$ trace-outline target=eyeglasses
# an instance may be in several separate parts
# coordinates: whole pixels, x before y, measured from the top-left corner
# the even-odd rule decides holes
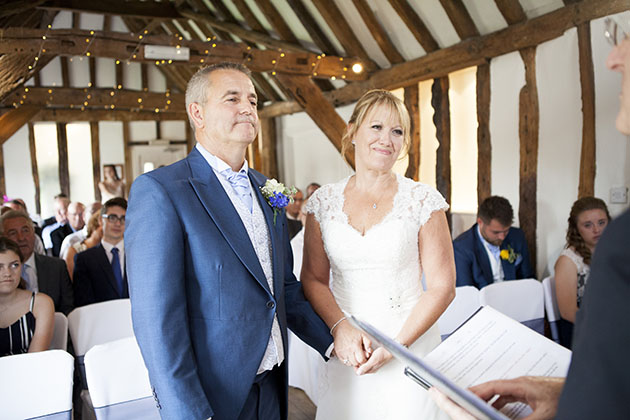
[[[616,46],[628,37],[628,32],[623,24],[619,21],[614,18],[605,18],[605,31],[604,33],[605,37],[612,46]]]
[[[103,215],[102,217],[103,219],[107,219],[109,222],[114,223],[120,222],[122,224],[126,223],[125,222],[125,216],[120,216],[120,217],[114,214],[110,214],[108,215]]]

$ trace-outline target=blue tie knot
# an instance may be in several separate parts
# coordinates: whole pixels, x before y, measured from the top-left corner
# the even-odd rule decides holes
[[[235,172],[229,168],[221,172],[225,178],[230,184],[248,210],[251,212],[252,210],[252,198],[250,190],[250,185],[247,173],[244,169],[238,172]]]

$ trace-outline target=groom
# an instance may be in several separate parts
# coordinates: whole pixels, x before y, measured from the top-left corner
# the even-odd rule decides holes
[[[333,340],[327,328],[305,299],[300,285],[292,274],[292,257],[284,216],[274,221],[273,211],[259,190],[267,178],[248,167],[244,154],[258,133],[257,97],[246,67],[230,63],[221,63],[199,70],[189,81],[186,94],[186,109],[198,143],[188,157],[174,164],[137,177],[131,190],[125,235],[127,264],[134,330],[149,374],[162,419],[268,420],[287,419],[288,367],[287,326],[323,355]]]

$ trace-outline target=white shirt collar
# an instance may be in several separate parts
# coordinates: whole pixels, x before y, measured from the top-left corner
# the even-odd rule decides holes
[[[102,239],[101,243],[108,253],[111,253],[111,250],[115,247],[119,250],[120,254],[124,252],[124,239],[115,244],[111,244]]]
[[[24,262],[24,265],[29,265],[34,271],[35,269],[35,253],[33,250],[33,252],[29,258]]]
[[[198,142],[195,147],[201,154],[208,163],[216,172],[221,173],[225,170],[232,168],[226,162],[214,155],[208,151]],[[248,163],[245,158],[243,165],[238,172],[244,171],[247,175],[248,171]]]

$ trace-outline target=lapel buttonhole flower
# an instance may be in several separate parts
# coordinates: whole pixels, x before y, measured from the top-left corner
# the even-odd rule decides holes
[[[260,187],[262,193],[267,202],[273,210],[274,217],[273,222],[275,227],[277,215],[289,204],[293,202],[293,196],[297,193],[297,189],[294,187],[288,188],[283,184],[274,179],[268,179],[262,187]]]

